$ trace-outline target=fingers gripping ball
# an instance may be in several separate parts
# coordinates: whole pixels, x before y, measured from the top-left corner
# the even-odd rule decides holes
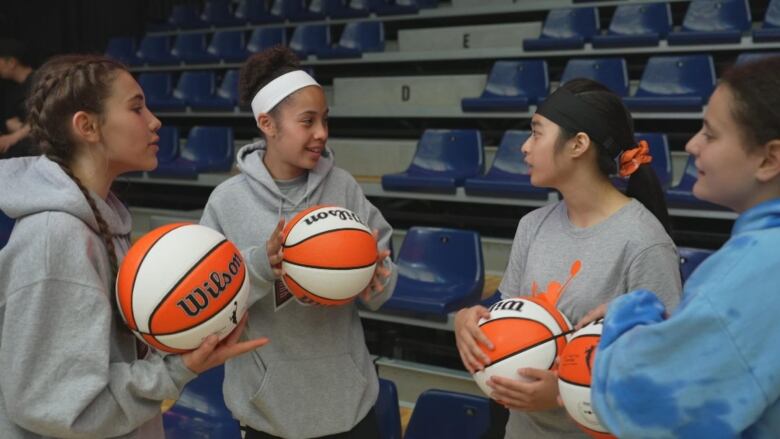
[[[221,340],[232,331],[246,311],[249,284],[244,261],[235,245],[213,229],[196,224],[178,223],[160,227],[144,235],[131,247],[121,265],[117,277],[116,298],[121,315],[131,331],[148,344],[161,351],[179,353],[197,348],[206,337],[216,333]]]
[[[582,430],[592,437],[599,439],[615,438],[601,425],[592,408],[590,396],[591,375],[597,349],[603,326],[603,319],[599,319],[585,326],[573,334],[571,339],[561,355],[559,362],[559,390],[561,398],[567,411]]]
[[[282,268],[284,273],[283,280],[288,289],[299,299],[313,301],[323,305],[341,305],[349,302],[369,285],[373,277],[377,258],[377,243],[370,230],[356,214],[342,207],[317,205],[301,212],[288,223],[283,232],[284,238]]]
[[[499,301],[490,307],[490,318],[478,321],[480,328],[494,345],[494,350],[483,349],[492,362],[482,371],[477,371],[474,375],[475,382],[489,396],[493,390],[486,384],[490,377],[495,375],[511,379],[524,379],[516,371],[524,367],[546,370],[554,369],[555,360],[566,344],[566,336],[571,326],[566,317],[544,299],[532,297],[520,297]]]

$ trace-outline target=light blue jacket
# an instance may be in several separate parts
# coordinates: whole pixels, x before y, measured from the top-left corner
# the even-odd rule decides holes
[[[622,438],[780,438],[780,257],[780,198],[757,205],[744,213],[736,220],[730,240],[699,266],[685,285],[681,304],[664,320],[664,307],[651,291],[641,290],[620,297],[610,304],[595,361],[591,399],[600,421],[615,435]]]

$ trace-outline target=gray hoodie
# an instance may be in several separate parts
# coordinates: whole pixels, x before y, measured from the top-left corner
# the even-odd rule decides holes
[[[333,152],[328,149],[308,174],[305,192],[301,199],[292,200],[283,195],[262,162],[263,141],[243,147],[238,154],[238,166],[242,173],[220,184],[213,192],[206,206],[201,223],[222,232],[242,250],[250,270],[252,288],[250,297],[249,320],[245,336],[252,338],[268,336],[272,343],[257,351],[226,362],[224,390],[226,403],[236,418],[254,429],[287,438],[304,438],[328,435],[350,430],[364,417],[375,403],[378,392],[377,376],[365,344],[363,332],[356,305],[324,307],[299,303],[275,280],[268,261],[265,245],[281,215],[288,221],[299,211],[317,204],[331,204],[351,209],[372,228],[379,230],[379,248],[388,248],[392,230],[379,211],[365,197],[360,187],[351,175],[334,165]],[[393,271],[384,291],[364,304],[375,310],[388,299],[394,288],[397,272],[391,261],[387,263]]]
[[[108,256],[93,213],[78,187],[58,166],[44,157],[0,160],[0,210],[17,220],[10,241],[0,253],[0,413],[0,439],[55,437],[89,437],[163,438],[160,410],[161,400],[177,398],[183,386],[194,377],[177,355],[164,358],[152,351],[139,361],[135,337],[125,326],[116,309],[113,284]],[[106,201],[93,193],[97,205],[111,232],[120,262],[128,248],[131,227],[129,212],[113,194]]]

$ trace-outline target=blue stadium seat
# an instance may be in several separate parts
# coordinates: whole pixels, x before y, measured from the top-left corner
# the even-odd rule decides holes
[[[131,37],[114,37],[109,40],[105,52],[105,56],[116,60],[130,66],[140,64],[141,60],[137,57],[136,53],[135,40]]]
[[[283,18],[270,14],[266,5],[266,0],[240,0],[234,13],[235,16],[239,21],[252,24],[258,24],[279,22],[283,21]]]
[[[531,185],[528,167],[524,160],[525,156],[521,149],[523,145],[530,135],[528,131],[507,130],[504,134],[491,167],[486,175],[466,179],[464,185],[466,193],[470,195],[532,198],[547,199],[550,189],[542,188]]]
[[[221,59],[207,50],[207,41],[205,33],[185,33],[177,36],[173,47],[170,53],[182,62],[191,64],[206,63],[217,63]]]
[[[677,249],[680,257],[680,269],[682,281],[684,284],[698,266],[714,252],[713,250],[701,249],[686,247],[678,247]]]
[[[156,170],[150,172],[151,175],[157,176],[181,178],[196,178],[199,173],[208,172],[226,172],[230,170],[234,161],[233,129],[229,127],[205,126],[195,126],[190,130],[185,144],[181,149],[179,158],[171,162],[159,164]]]
[[[497,302],[501,300],[501,295],[500,291],[496,290],[493,294],[483,300],[478,304],[486,308],[488,308]]]
[[[633,111],[700,111],[714,89],[716,82],[715,70],[712,57],[708,55],[698,55],[668,56],[654,56],[649,59],[641,78],[637,92],[633,96],[624,98],[624,103]]]
[[[251,54],[260,52],[273,46],[286,44],[286,34],[284,28],[256,28],[252,33],[246,47],[247,51]]]
[[[771,52],[749,52],[741,53],[737,58],[735,64],[739,65],[747,63],[754,62],[767,58],[780,56],[780,51],[773,51]]]
[[[186,71],[181,74],[176,88],[173,93],[174,97],[179,98],[194,110],[232,110],[235,105],[235,101],[217,95],[215,74],[211,71]]]
[[[582,8],[563,8],[550,10],[543,25],[540,38],[523,40],[523,48],[527,51],[571,49],[579,49],[584,47],[585,42],[589,41],[591,37],[598,33],[599,25],[599,20],[596,8],[590,7]]]
[[[168,19],[168,23],[171,28],[188,29],[199,28],[209,26],[201,18],[197,6],[193,4],[185,4],[173,6],[172,10]]]
[[[391,380],[379,378],[379,393],[377,401],[375,405],[375,409],[380,429],[380,439],[402,439],[402,431],[400,415],[399,403],[396,386]]]
[[[498,61],[493,64],[485,88],[480,97],[474,98],[464,98],[461,102],[462,111],[527,111],[529,104],[536,104],[538,98],[546,96],[549,90],[549,82],[547,64],[545,60],[521,60],[519,61]]]
[[[669,3],[651,3],[647,4],[628,4],[618,6],[613,15],[606,35],[596,35],[592,37],[592,44],[594,48],[604,48],[650,46],[658,46],[660,39],[666,38],[666,36],[672,28],[672,17]]]
[[[310,10],[321,13],[332,19],[345,18],[356,18],[367,17],[370,13],[368,5],[364,1],[334,0],[312,0],[310,6]]]
[[[761,28],[753,31],[753,42],[765,42],[780,41],[780,0],[771,0],[767,8]]]
[[[473,439],[480,438],[490,425],[489,402],[487,398],[455,392],[432,389],[424,392],[419,396],[408,424],[404,439],[413,439],[448,438]]]
[[[289,46],[301,59],[306,59],[309,55],[313,55],[320,51],[330,48],[331,44],[330,31],[328,26],[324,24],[304,24],[296,27],[291,38]]]
[[[464,307],[476,304],[480,301],[484,282],[484,268],[480,236],[478,232],[460,229],[412,227],[407,232],[400,249],[396,263],[398,267],[398,280],[392,296],[382,307],[382,311],[398,311],[406,313],[445,317],[449,313]]]
[[[250,55],[246,49],[244,31],[216,31],[206,51],[213,56],[226,62],[243,62]]]
[[[163,414],[163,421],[166,438],[173,439],[213,438],[228,439],[241,439],[241,434],[239,422],[233,418],[223,399],[222,386],[224,375],[224,367],[220,365],[201,374],[186,385],[178,400],[168,411]]]
[[[394,174],[387,174],[382,176],[382,187],[386,190],[394,190],[455,193],[458,186],[462,186],[465,179],[480,175],[484,169],[484,155],[480,132],[474,129],[452,130],[437,130],[427,129],[423,134],[419,142],[412,162],[405,172]]]
[[[236,26],[242,26],[247,21],[236,18],[231,9],[231,2],[228,0],[210,0],[205,3],[203,11],[200,18],[207,26],[221,27]]]
[[[669,188],[666,192],[666,198],[670,207],[693,208],[724,209],[724,208],[708,202],[700,200],[693,195],[692,191],[697,179],[697,171],[694,164],[695,160],[693,156],[690,156],[686,164],[685,171],[680,181],[674,186]]]
[[[171,54],[170,37],[163,35],[156,36],[145,36],[141,41],[136,55],[141,62],[152,65],[178,64],[180,60]]]
[[[669,45],[715,44],[739,44],[743,33],[751,29],[751,19],[750,8],[747,0],[693,0],[689,5],[680,31],[669,32],[667,39]]]
[[[354,58],[361,57],[364,52],[383,52],[385,47],[384,24],[380,21],[365,21],[361,22],[353,22],[347,23],[340,38],[339,42],[336,46],[317,51],[317,57],[322,59],[343,58]]]
[[[146,104],[151,110],[160,111],[183,111],[187,107],[184,101],[173,96],[173,80],[171,74],[167,73],[143,73],[138,76],[138,82],[144,92]]]
[[[586,78],[598,81],[623,98],[629,94],[629,82],[626,62],[624,58],[593,58],[591,59],[570,59],[565,66],[560,83],[564,84],[569,81],[576,78]]]
[[[158,163],[168,163],[174,161],[179,155],[179,133],[176,127],[165,125],[160,128],[157,133],[160,139],[158,143],[159,149],[157,155]]]
[[[420,8],[416,1],[412,0],[361,0],[369,4],[369,9],[378,15],[383,16],[409,14],[417,14]]]
[[[4,212],[0,211],[0,249],[2,249],[7,243],[10,237],[13,228],[15,224],[15,220],[7,216]]]
[[[644,140],[648,143],[652,160],[650,164],[657,176],[663,190],[667,190],[672,178],[671,155],[667,137],[665,133],[636,133],[635,137],[637,141]],[[620,178],[616,178],[612,180],[616,187],[624,190],[627,185],[627,179]]]
[[[310,10],[307,8],[305,0],[274,0],[270,12],[273,15],[293,22],[300,21],[304,21],[321,20],[325,18],[323,13]]]
[[[239,104],[239,70],[227,70],[225,73],[216,93],[218,97],[228,100],[235,105]]]

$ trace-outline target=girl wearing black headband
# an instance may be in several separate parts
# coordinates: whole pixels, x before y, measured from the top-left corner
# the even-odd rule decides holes
[[[585,79],[569,81],[547,98],[532,118],[532,135],[522,147],[533,185],[554,188],[562,194],[563,201],[540,208],[524,216],[519,223],[505,274],[499,287],[503,297],[546,294],[571,322],[578,322],[591,310],[626,292],[641,288],[656,290],[667,307],[677,304],[681,288],[678,255],[668,232],[668,217],[661,187],[649,163],[650,159],[646,144],[637,144],[634,139],[632,118],[619,97],[597,82]],[[493,389],[491,397],[511,410],[505,437],[541,438],[585,437],[557,404],[557,377],[553,371],[524,368],[513,378],[492,377],[488,382]],[[493,348],[477,325],[478,320],[490,314],[484,307],[476,306],[459,312],[455,320],[456,341],[463,363],[470,372],[481,370],[489,363],[479,344]],[[611,177],[615,174],[630,176],[626,195],[614,187]]]

